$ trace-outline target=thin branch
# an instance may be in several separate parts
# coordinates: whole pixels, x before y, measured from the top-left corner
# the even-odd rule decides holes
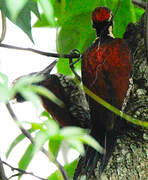
[[[11,107],[10,103],[8,102],[6,105],[7,108],[12,118],[19,127],[23,134],[30,140],[33,145],[34,143],[33,139],[29,132],[25,129],[23,128],[15,114]]]
[[[11,49],[19,50],[28,51],[42,55],[49,57],[62,58],[78,58],[82,55],[75,53],[65,54],[51,53],[38,50],[30,48],[24,48],[16,46],[5,44],[0,43],[0,47]]]
[[[9,102],[6,104],[6,106],[11,116],[14,121],[19,127],[23,134],[30,140],[33,145],[34,143],[34,141],[30,133],[25,129],[24,129],[16,116],[12,108],[11,107],[11,106]],[[60,171],[64,179],[65,180],[69,180],[67,173],[62,165],[56,160],[56,165]],[[43,148],[41,150],[48,158],[48,152]]]
[[[3,165],[3,162],[0,157],[0,179],[3,180],[8,180],[8,178],[6,177]]]
[[[146,2],[144,2],[140,0],[132,0],[132,3],[144,9],[146,9]]]
[[[2,31],[1,34],[0,41],[1,43],[4,39],[6,34],[6,18],[3,12],[1,11],[2,27]]]
[[[15,176],[19,176],[25,174],[30,175],[41,180],[47,180],[47,179],[40,177],[31,172],[27,172],[21,169],[17,168],[15,168],[9,164],[3,161],[2,162],[2,163],[9,167],[9,169],[10,167],[12,171],[17,171],[20,173],[15,174],[10,177],[9,178],[9,179]]]

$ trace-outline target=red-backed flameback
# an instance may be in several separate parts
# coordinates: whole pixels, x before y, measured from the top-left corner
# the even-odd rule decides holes
[[[118,38],[114,38],[112,33],[113,25],[113,17],[112,13],[109,8],[103,7],[97,7],[92,13],[92,21],[93,27],[96,31],[97,37],[91,46],[83,53],[82,58],[82,81],[85,86],[94,93],[112,105],[121,110],[128,88],[130,75],[131,71],[131,58],[130,51],[126,43],[123,39]],[[100,173],[103,171],[109,159],[111,153],[116,142],[117,134],[116,129],[120,129],[123,122],[123,120],[119,119],[117,121],[117,116],[112,112],[107,109],[91,98],[92,97],[87,96],[88,102],[90,108],[91,118],[91,135],[96,138],[106,151],[104,155],[101,155],[88,147],[86,154],[86,158],[85,169],[89,171],[96,167],[98,159],[100,162]]]

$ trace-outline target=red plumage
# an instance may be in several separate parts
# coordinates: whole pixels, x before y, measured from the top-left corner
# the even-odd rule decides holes
[[[128,87],[131,70],[131,58],[130,51],[126,43],[123,39],[113,37],[112,32],[113,25],[112,12],[108,8],[104,7],[97,7],[92,13],[93,26],[96,30],[97,38],[89,48],[83,53],[82,60],[82,80],[84,85],[90,90],[98,96],[117,108],[121,110]],[[87,98],[91,113],[91,135],[104,147],[106,151],[105,155],[101,155],[94,150],[87,146],[86,153],[86,157],[81,159],[84,161],[84,174],[87,174],[88,171],[90,176],[93,172],[93,170],[97,165],[97,161],[101,161],[100,162],[99,170],[100,176],[107,164],[115,145],[117,136],[120,134],[120,131],[125,124],[125,122],[119,118],[112,112],[107,109],[91,98],[92,97],[87,96]],[[81,164],[80,162],[77,168],[80,168]],[[74,179],[78,176],[76,172]]]

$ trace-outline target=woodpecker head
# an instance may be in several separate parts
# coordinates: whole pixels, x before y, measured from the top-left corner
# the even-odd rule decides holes
[[[93,28],[95,28],[98,36],[102,35],[103,34],[109,34],[110,29],[109,31],[110,26],[112,29],[113,23],[113,16],[111,10],[105,7],[97,7],[97,9],[96,7],[92,13],[92,18]]]

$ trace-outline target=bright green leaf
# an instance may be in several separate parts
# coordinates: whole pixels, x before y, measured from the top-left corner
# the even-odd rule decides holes
[[[7,102],[9,99],[9,94],[8,81],[8,77],[4,74],[0,72],[0,102],[2,102],[7,103]]]
[[[22,78],[17,79],[15,83],[14,82],[14,87],[12,88],[18,89],[23,87],[27,85],[28,86],[30,84],[37,83],[43,80],[44,79],[43,76],[35,75],[31,74],[33,75],[27,76],[29,75],[25,76],[20,77]]]
[[[53,27],[53,24],[50,23],[52,22],[49,22],[45,15],[46,14],[42,14],[40,20],[36,20],[38,21],[34,23],[36,24],[33,25],[33,27]],[[54,26],[57,27],[58,25],[56,21],[56,24]]]
[[[32,102],[37,111],[41,108],[42,103],[40,97],[29,89],[27,88],[25,88],[21,90],[21,95],[27,100]]]
[[[50,120],[51,118],[50,114],[45,110],[46,111],[43,111],[40,115],[40,117],[45,117]]]
[[[57,97],[53,94],[55,93],[53,93],[49,90],[46,88],[42,86],[30,85],[29,88],[33,91],[39,94],[40,95],[44,96],[48,98],[58,105],[59,106],[63,108],[64,108],[65,104],[62,102],[64,101],[62,101]]]
[[[59,135],[60,129],[58,123],[54,120],[48,120],[44,122],[44,123],[46,127],[46,133],[47,133],[49,138],[52,137]]]
[[[0,102],[7,103],[9,99],[9,91],[7,86],[0,84]]]
[[[79,142],[81,141],[71,137],[70,139],[66,139],[66,141],[71,147],[75,149],[82,155],[86,154],[85,153],[84,147],[82,142]]]
[[[45,15],[50,24],[54,27],[55,25],[54,13],[53,6],[54,1],[50,0],[38,0]]]
[[[49,148],[50,154],[51,152],[54,157],[54,159],[56,159],[60,148],[61,142],[62,142],[61,139],[57,138],[58,139],[54,138],[50,138],[49,143]]]
[[[34,145],[32,144],[30,144],[26,150],[23,156],[22,157],[19,162],[19,168],[23,170],[26,170],[29,164],[33,158],[34,154]]]
[[[75,171],[75,169],[77,166],[78,160],[74,160],[73,162],[66,165],[64,167],[67,173],[69,178],[72,179]],[[48,180],[60,180],[61,172],[60,174],[59,170],[58,170],[52,174],[48,177]]]
[[[44,123],[40,123],[32,122],[25,121],[22,123],[30,124],[32,129],[35,130],[39,130],[44,131],[43,124]]]
[[[84,129],[77,127],[64,127],[66,128],[62,128],[60,132],[60,135],[64,137],[65,138],[69,138],[74,137],[81,136],[87,133],[86,132]]]
[[[16,21],[17,17],[28,1],[29,0],[5,0],[6,4],[6,7],[13,21]]]
[[[57,171],[50,176],[49,176],[48,180],[63,180],[63,177],[60,171],[58,169]]]
[[[36,133],[35,140],[35,144],[34,153],[38,152],[40,149],[41,151],[41,149],[45,143],[48,139],[48,137],[47,133],[43,131],[40,131]]]
[[[19,92],[21,93],[21,90],[25,87],[27,86],[27,88],[29,84],[37,83],[43,80],[43,77],[41,76],[36,76],[32,74],[31,76],[23,76],[20,78],[15,81],[17,82],[14,82],[14,84],[11,90],[10,91],[10,97],[13,98],[16,93]]]
[[[8,78],[4,73],[0,72],[0,84],[3,84],[8,85]]]
[[[39,20],[40,18],[40,13],[38,9],[38,5],[36,1],[34,0],[29,0],[29,3],[27,5],[27,9],[28,7],[31,11],[32,12],[38,17]]]
[[[43,124],[37,123],[31,123],[32,127],[32,129],[36,130],[41,129],[39,130],[43,130]]]
[[[15,139],[11,144],[6,154],[6,158],[8,158],[10,154],[16,145],[20,143],[22,140],[26,138],[27,137],[23,134],[20,134],[20,135],[15,138]],[[29,133],[31,133],[35,131],[35,129],[31,129],[27,130]]]
[[[92,147],[98,151],[99,151],[99,153],[103,154],[104,153],[104,149],[94,138],[89,135],[86,134],[82,136],[81,135],[80,139],[83,143],[87,144]]]
[[[31,75],[33,76],[25,76],[19,79],[15,82],[13,87],[10,91],[9,94],[10,92],[10,98],[12,99],[15,95],[16,93],[20,93],[23,97],[24,98],[27,100],[31,101],[35,106],[37,110],[41,107],[41,101],[40,97],[29,88],[29,84],[37,83],[41,81],[42,79],[43,81],[43,77],[41,76],[35,76]]]

